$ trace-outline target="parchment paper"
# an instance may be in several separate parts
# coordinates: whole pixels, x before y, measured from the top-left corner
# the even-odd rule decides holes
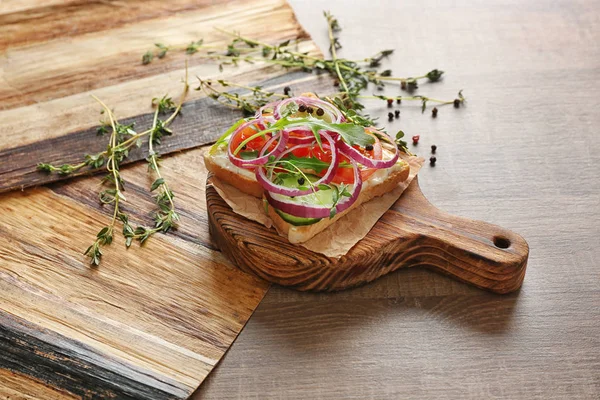
[[[410,156],[402,156],[404,160],[408,162],[410,169],[409,177],[393,190],[380,197],[375,198],[357,207],[308,241],[298,244],[310,250],[323,254],[329,257],[336,258],[342,257],[359,241],[367,234],[386,211],[393,205],[417,174],[424,161],[422,157]],[[243,193],[234,187],[220,181],[213,176],[212,185],[234,212],[264,225],[269,228],[273,225],[272,220],[265,214],[263,200]]]

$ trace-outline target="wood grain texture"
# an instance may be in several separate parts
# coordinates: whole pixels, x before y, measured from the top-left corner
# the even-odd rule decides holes
[[[9,13],[0,13],[0,26],[4,27],[3,34],[0,38],[0,50],[25,44],[32,45],[38,42],[46,42],[53,39],[67,37],[71,38],[93,32],[110,30],[128,24],[135,24],[145,20],[156,19],[163,17],[169,17],[176,13],[189,12],[207,8],[211,1],[202,1],[190,2],[186,0],[171,1],[168,5],[163,2],[155,0],[147,1],[111,1],[93,2],[77,0],[77,1],[49,2],[45,4],[39,2],[31,8],[14,9]]]
[[[36,382],[27,376],[18,374],[8,370],[0,369],[0,397],[4,400],[37,400],[42,399],[53,400],[76,399],[78,397],[67,392],[55,389],[40,382]]]
[[[68,184],[2,195],[0,210],[6,222],[0,228],[0,239],[4,245],[0,249],[0,367],[35,379],[78,396],[156,399],[187,397],[216,364],[250,316],[266,291],[266,284],[232,267],[213,247],[209,236],[204,203],[196,201],[203,198],[204,183],[196,180],[198,174],[206,174],[201,165],[203,148],[164,160],[164,173],[178,197],[177,202],[184,222],[175,235],[154,237],[144,248],[133,246],[125,252],[122,238],[103,250],[105,260],[99,268],[90,268],[81,252],[112,213],[92,198],[99,181],[94,178],[79,179]],[[132,219],[148,224],[153,201],[146,188],[150,180],[145,173],[146,165],[137,165],[122,172],[128,177],[127,197]],[[189,170],[188,165],[198,165],[197,169]]]
[[[213,240],[221,251],[237,266],[270,282],[305,291],[333,291],[351,288],[370,282],[397,269],[422,266],[478,287],[498,293],[509,293],[519,289],[524,279],[529,249],[524,239],[518,235],[505,229],[486,223],[453,216],[442,212],[429,203],[422,194],[417,182],[412,183],[395,204],[374,226],[370,232],[345,255],[337,260],[290,243],[273,229],[268,229],[233,212],[210,184],[209,177],[206,191],[210,230]]]
[[[83,253],[99,229],[109,221],[113,211],[97,202],[100,178],[86,176],[40,188],[0,195],[0,398],[73,398],[180,399],[188,397],[221,359],[264,295],[269,284],[234,268],[216,249],[209,236],[204,187],[203,148],[181,152],[210,142],[241,115],[213,106],[198,92],[192,91],[180,117],[172,124],[175,134],[158,149],[163,155],[177,151],[177,157],[165,158],[161,171],[175,195],[182,226],[170,235],[156,235],[143,247],[125,248],[121,237],[104,249],[102,266],[92,269]],[[211,27],[239,28],[261,16],[275,23],[266,31],[252,23],[249,30],[275,41],[305,36],[286,2],[277,0],[257,0],[253,2],[176,2],[166,5],[155,2],[20,1],[0,9],[0,191],[53,182],[57,177],[37,174],[35,164],[41,161],[63,163],[104,148],[107,139],[95,135],[100,110],[89,95],[94,94],[103,99],[123,122],[136,122],[138,128],[149,124],[150,100],[165,93],[178,97],[184,72],[184,55],[174,55],[142,68],[139,56],[159,38],[174,44],[205,36],[206,43],[223,44],[230,39],[214,31]],[[322,78],[289,73],[258,64],[233,67],[219,74],[217,66],[197,59],[189,61],[190,85],[194,76],[221,77],[248,84],[261,84],[279,90],[281,85],[293,83],[299,91],[322,86]],[[154,200],[148,189],[152,180],[144,163],[121,169],[127,185],[125,209],[134,225],[151,225]],[[316,52],[316,46],[306,38],[299,44],[301,51]],[[143,150],[132,153],[130,162],[146,157]]]
[[[86,129],[46,138],[38,138],[35,142],[2,149],[0,144],[0,193],[16,189],[24,189],[28,187],[49,183],[95,172],[95,170],[85,168],[71,175],[49,174],[39,171],[36,167],[40,160],[55,165],[60,165],[64,163],[81,163],[82,155],[98,153],[105,149],[107,137],[97,135],[97,125]],[[185,103],[181,112],[184,117],[177,117],[171,125],[171,129],[177,133],[164,142],[160,149],[162,155],[201,146],[213,142],[237,119],[241,117],[239,113],[219,105],[212,99],[201,97]],[[284,85],[292,85],[297,91],[311,91],[331,86],[330,80],[315,76],[307,76],[300,72],[280,73],[258,81],[249,81],[248,83],[261,85],[272,90],[280,91]],[[152,125],[153,112],[120,119],[120,123],[131,124],[144,129]],[[146,146],[139,149],[134,148],[122,165],[145,159],[148,155]],[[256,70],[251,73],[236,76],[236,82],[240,80],[260,79]],[[9,147],[11,142],[5,142]]]
[[[435,121],[414,106],[403,104],[401,118],[387,125],[392,132],[401,128],[408,135],[421,134],[420,144],[410,149],[428,158],[430,144],[438,145],[436,168],[424,167],[419,173],[419,184],[427,199],[446,212],[503,226],[526,237],[531,249],[525,281],[519,292],[503,296],[488,293],[423,269],[399,270],[360,288],[333,293],[304,293],[273,286],[234,345],[193,398],[205,400],[248,399],[445,399],[594,400],[600,398],[600,241],[600,142],[597,134],[600,118],[596,105],[600,90],[599,1],[492,0],[432,1],[290,1],[300,21],[323,51],[327,50],[327,38],[320,12],[327,8],[338,17],[343,28],[341,57],[360,58],[386,47],[397,51],[386,65],[398,76],[416,75],[437,67],[447,72],[441,84],[421,84],[420,93],[443,98],[455,96],[457,90],[464,88],[468,103],[464,109],[441,108]],[[387,107],[372,102],[368,111],[386,121]],[[400,93],[392,87],[386,93]]]
[[[305,35],[284,1],[256,0],[251,2],[207,2],[205,7],[180,13],[172,12],[168,15],[121,26],[104,25],[105,29],[73,37],[69,37],[69,31],[61,30],[62,36],[37,43],[5,48],[0,57],[0,109],[8,109],[30,105],[106,87],[147,78],[145,85],[151,85],[154,77],[176,69],[181,70],[187,56],[182,52],[175,52],[159,62],[142,66],[141,57],[159,39],[168,44],[181,44],[204,38],[206,46],[217,45],[224,46],[231,41],[230,37],[214,30],[214,26],[232,30],[244,26],[247,34],[270,40],[293,39]],[[207,60],[199,57],[190,57],[189,62],[192,67],[202,65],[207,69]],[[110,13],[110,20],[123,18],[116,16],[122,13],[119,6],[106,8],[106,13]],[[250,22],[268,15],[272,22],[266,30],[261,25]],[[0,36],[11,35],[10,29],[14,24],[0,25]],[[156,10],[143,2],[142,11]],[[74,15],[71,24],[77,24],[81,15]],[[28,23],[28,30],[35,29],[35,20]],[[87,9],[86,2],[80,2],[79,9]],[[33,13],[30,8],[22,16]],[[212,73],[216,73],[213,62]],[[93,19],[98,24],[101,19]]]

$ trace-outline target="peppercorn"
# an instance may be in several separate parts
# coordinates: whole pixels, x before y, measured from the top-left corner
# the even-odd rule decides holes
[[[453,103],[455,108],[459,108],[460,106],[460,101],[459,99],[455,99]]]
[[[401,81],[401,88],[402,90],[406,90],[407,86],[406,81]]]
[[[413,145],[417,145],[419,141],[420,137],[419,135],[415,135],[413,136],[412,137]]]
[[[288,96],[291,90],[292,89],[288,86],[287,86],[282,90],[284,90],[284,94],[287,96]]]
[[[335,87],[338,87],[340,84],[341,83],[337,80],[336,79],[333,83],[334,88]]]
[[[429,162],[430,160],[430,165],[433,166],[435,166],[437,159],[435,156],[431,156],[433,157],[430,157]]]
[[[305,183],[305,179],[304,177],[300,177],[298,180],[298,184],[301,185],[303,185]]]
[[[307,109],[305,105],[301,104],[298,109],[299,112],[306,112]]]
[[[436,118],[438,113],[438,110],[435,106],[432,110],[432,117],[435,118]]]
[[[431,151],[434,155],[436,153],[437,147],[435,144],[433,145],[431,145]]]
[[[389,98],[388,97],[387,102],[388,107],[392,107],[393,103],[393,99]]]
[[[395,110],[394,112],[395,118],[399,118],[400,116],[400,110]]]
[[[312,107],[308,107],[306,111],[307,111],[307,113],[311,114],[315,111],[314,110]]]
[[[324,110],[322,108],[318,108],[316,112],[317,115],[319,116],[323,116],[324,114]]]
[[[394,117],[394,115],[391,111],[390,113],[389,111],[388,116],[389,121],[392,121]]]
[[[399,97],[396,101],[397,104],[401,104],[401,100]]]
[[[365,150],[370,151],[372,151],[374,149],[373,145],[372,145],[368,144],[370,145],[365,146]]]
[[[247,146],[248,145],[244,145],[242,148],[242,150],[246,150]]]

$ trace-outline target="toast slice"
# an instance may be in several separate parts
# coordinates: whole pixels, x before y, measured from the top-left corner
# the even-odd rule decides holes
[[[264,189],[258,182],[255,177],[255,172],[238,167],[229,161],[225,149],[212,149],[212,148],[204,154],[204,160],[207,170],[215,176],[221,181],[226,183],[249,195],[259,198],[263,198]]]
[[[301,226],[292,225],[283,219],[271,206],[267,206],[267,212],[281,236],[286,236],[291,243],[302,243],[309,240],[355,208],[368,201],[392,190],[401,182],[405,181],[409,177],[410,167],[406,161],[399,159],[395,165],[389,168],[380,170],[363,182],[363,186],[357,200],[346,210],[337,214],[332,218],[324,218],[314,224]],[[257,182],[253,172],[236,166],[230,162],[224,149],[214,149],[204,154],[206,168],[218,179],[230,185],[251,196],[262,198],[264,191],[261,185]]]

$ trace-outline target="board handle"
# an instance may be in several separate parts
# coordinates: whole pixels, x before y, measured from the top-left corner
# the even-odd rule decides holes
[[[397,235],[396,244],[406,248],[397,252],[399,259],[393,260],[402,267],[423,266],[484,289],[498,293],[510,293],[520,288],[524,278],[529,251],[528,243],[519,235],[511,231],[495,225],[449,214],[433,206],[423,195],[416,181],[412,183],[401,198],[381,220],[395,230],[394,235]]]

